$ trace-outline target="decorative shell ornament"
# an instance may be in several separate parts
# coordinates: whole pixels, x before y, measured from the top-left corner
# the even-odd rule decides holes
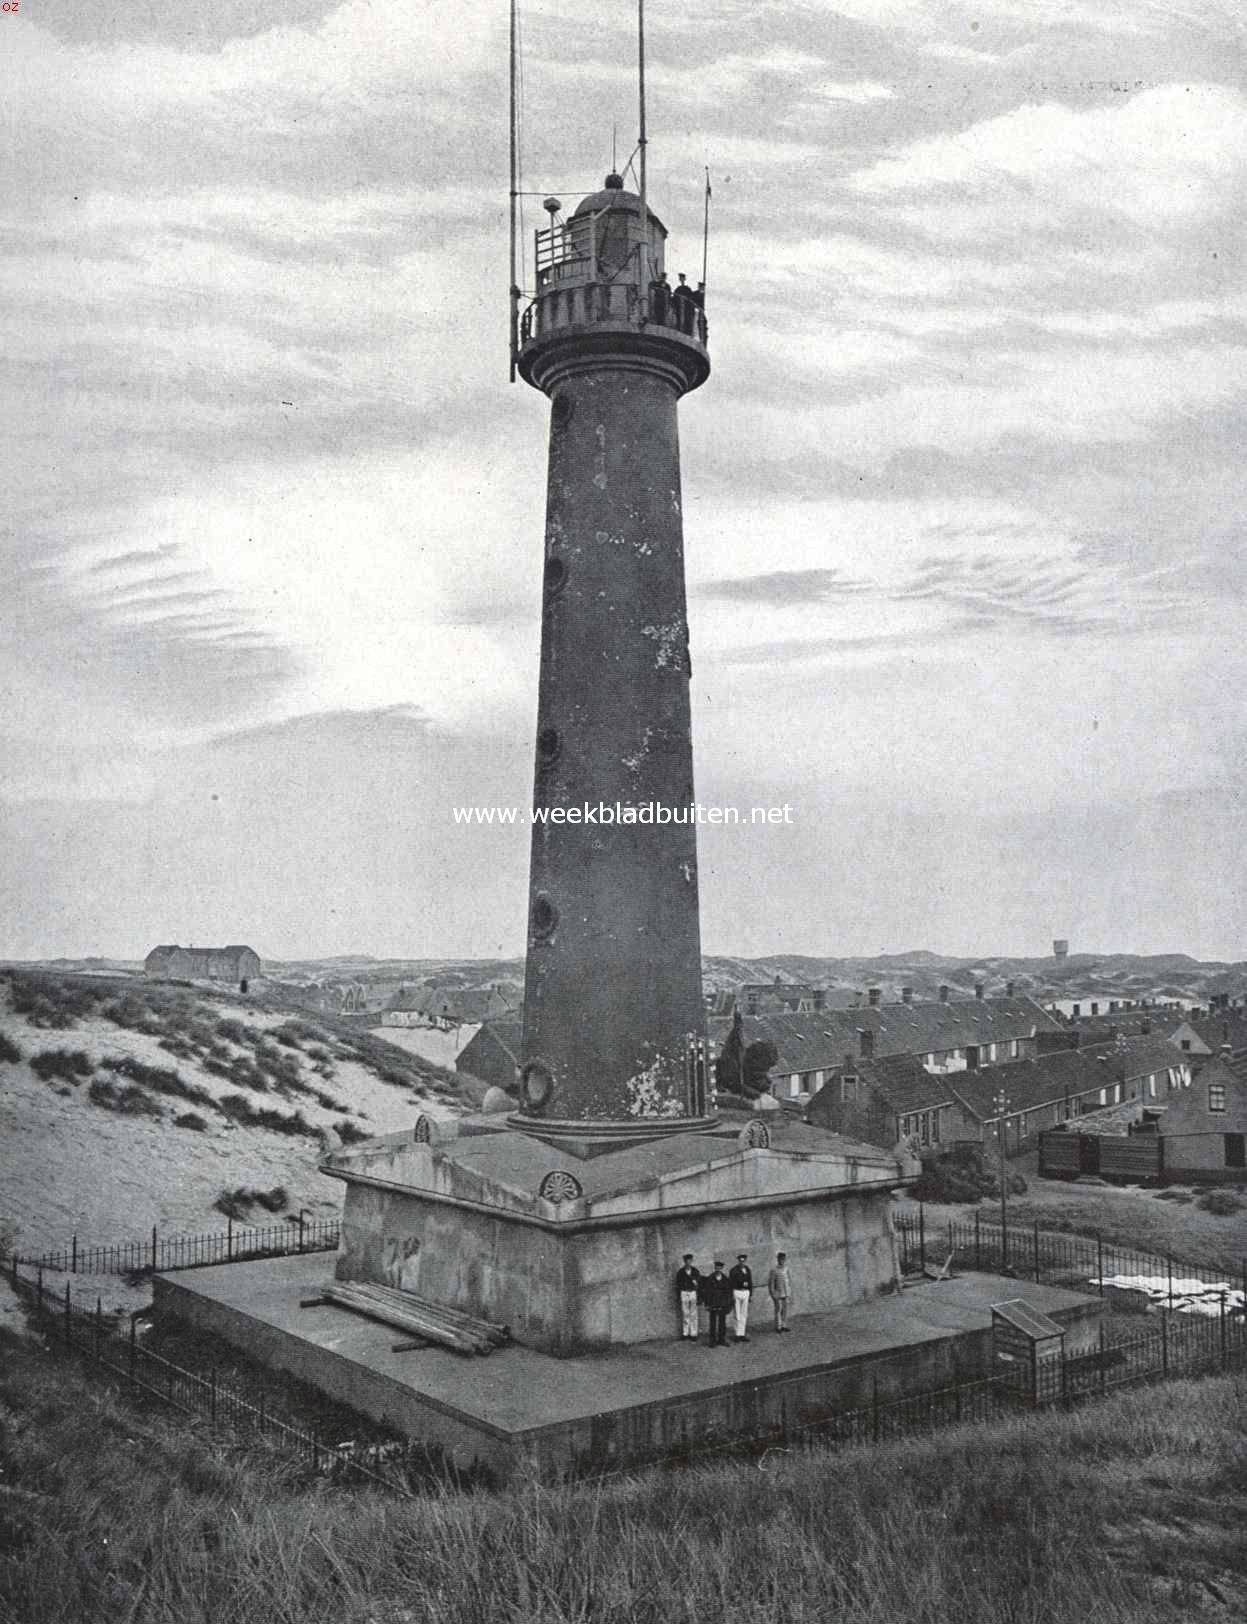
[[[740,1145],[746,1149],[769,1149],[771,1142],[770,1126],[759,1118],[753,1118],[744,1125],[738,1137]]]
[[[583,1195],[583,1189],[579,1181],[570,1173],[562,1169],[556,1169],[547,1173],[541,1182],[538,1192],[540,1198],[556,1205],[581,1199]]]

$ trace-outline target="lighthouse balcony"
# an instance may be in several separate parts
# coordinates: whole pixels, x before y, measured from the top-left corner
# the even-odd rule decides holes
[[[574,353],[585,359],[620,353],[636,358],[644,356],[672,374],[681,393],[699,386],[710,373],[705,312],[691,300],[676,300],[666,296],[644,299],[636,283],[619,281],[586,281],[554,284],[541,291],[522,314],[518,362],[521,375],[539,388],[546,388]]]
[[[595,281],[550,285],[531,302],[522,316],[521,344],[565,334],[569,329],[594,327],[603,324],[653,328],[694,341],[703,351],[707,346],[708,330],[705,312],[690,299],[672,299],[664,288],[662,297],[642,300],[640,290],[633,282]]]

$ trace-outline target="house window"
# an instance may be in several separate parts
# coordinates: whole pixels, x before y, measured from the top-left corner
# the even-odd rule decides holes
[[[1149,1097],[1156,1098],[1156,1077],[1153,1075],[1148,1078],[1148,1085]]]
[[[924,1146],[930,1145],[930,1113],[925,1112],[920,1114],[920,1143]]]
[[[932,1143],[938,1144],[940,1141],[940,1108],[936,1108],[931,1114],[932,1123],[931,1132]]]
[[[842,1079],[842,1101],[851,1102],[857,1098],[857,1086],[858,1080],[855,1075],[845,1075]]]
[[[793,1074],[789,1080],[789,1095],[793,1098],[797,1097],[801,1091],[801,1084],[802,1080],[800,1074]]]
[[[1190,1052],[1191,1048],[1191,1041],[1187,1039],[1182,1039],[1180,1044],[1181,1050]]]
[[[1117,1083],[1114,1087],[1114,1104],[1121,1103],[1122,1097],[1122,1083]]]
[[[1108,1102],[1106,1087],[1099,1090],[1098,1099],[1099,1106],[1105,1106]]]
[[[1208,1111],[1222,1114],[1226,1109],[1226,1089],[1224,1084],[1208,1084]]]

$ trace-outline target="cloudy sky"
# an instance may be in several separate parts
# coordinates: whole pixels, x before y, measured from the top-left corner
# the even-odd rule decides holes
[[[715,374],[681,409],[699,795],[707,802],[792,804],[791,827],[702,835],[703,934],[710,951],[1042,953],[1057,933],[1078,947],[1244,957],[1247,566],[1244,555],[1247,135],[1242,12],[1231,0],[702,0],[648,0],[652,200],[671,230],[668,265],[698,274],[703,165],[714,178],[708,302]],[[546,402],[506,377],[506,0],[24,1],[0,22],[5,511],[0,514],[0,955],[143,954],[156,940],[250,941],[266,956],[520,952],[525,914],[526,835],[454,828],[451,805],[526,801],[534,724]],[[524,185],[575,200],[634,138],[633,7],[625,0],[524,0]]]

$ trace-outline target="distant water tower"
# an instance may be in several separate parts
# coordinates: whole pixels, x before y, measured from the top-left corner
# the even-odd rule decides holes
[[[676,402],[710,374],[704,308],[691,292],[674,296],[664,277],[665,226],[643,201],[613,173],[564,220],[558,199],[546,200],[552,223],[535,236],[536,293],[518,328],[518,375],[551,399],[534,801],[532,838],[519,1126],[540,1136],[583,1135],[622,1140],[679,1131],[711,1120],[702,993],[686,600]],[[654,820],[623,823],[623,807]],[[603,821],[580,820],[601,805]]]
[[[1069,943],[1067,939],[1054,939],[1053,944],[1053,956],[1059,960],[1063,960],[1067,958],[1069,954]]]

